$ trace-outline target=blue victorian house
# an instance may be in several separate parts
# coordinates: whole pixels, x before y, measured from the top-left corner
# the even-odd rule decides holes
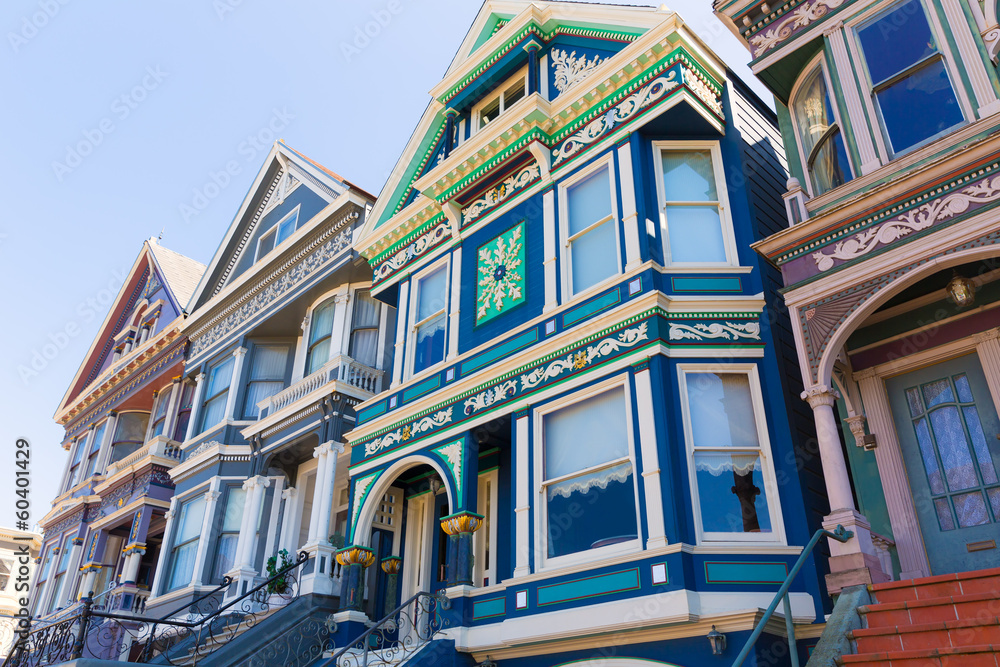
[[[797,363],[787,321],[774,306],[781,277],[749,245],[786,225],[781,197],[787,174],[775,118],[672,10],[571,3],[487,1],[466,36],[355,243],[374,272],[372,295],[397,310],[392,372],[383,393],[356,406],[357,425],[350,433],[350,492],[338,622],[363,630],[400,600],[438,591],[450,598],[449,627],[436,636],[460,655],[512,666],[582,664],[615,656],[609,664],[729,664],[828,509],[800,386],[787,371]],[[817,637],[825,606],[822,556],[809,559],[791,587],[789,625],[799,626],[799,637]],[[758,659],[785,665],[788,647],[770,627],[754,650]]]

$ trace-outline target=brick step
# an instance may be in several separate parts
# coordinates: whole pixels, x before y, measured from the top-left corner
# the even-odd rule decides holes
[[[984,621],[973,619],[915,625],[880,627],[854,630],[849,637],[856,641],[858,654],[867,653],[924,650],[939,648],[990,645],[1000,645],[1000,618],[994,617]]]
[[[947,596],[898,602],[882,603],[858,607],[858,612],[865,618],[868,628],[880,628],[939,623],[962,620],[973,620],[983,623],[1000,616],[1000,595],[994,592],[979,593]]]
[[[950,596],[991,592],[1000,597],[1000,568],[981,570],[884,583],[870,586],[870,590],[879,603],[886,603],[935,598]]]
[[[1000,645],[980,645],[960,648],[944,648],[845,655],[839,659],[838,664],[853,667],[1000,667]]]

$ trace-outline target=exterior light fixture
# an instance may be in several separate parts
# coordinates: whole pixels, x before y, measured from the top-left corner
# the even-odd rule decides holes
[[[429,486],[432,496],[436,496],[438,493],[442,485],[440,480],[436,478],[429,479]]]
[[[487,656],[486,659],[479,663],[478,663],[477,667],[496,667],[496,663]]]
[[[712,655],[718,656],[723,654],[726,648],[726,638],[725,634],[718,632],[715,626],[713,625],[707,637],[711,645]]]
[[[950,300],[961,308],[967,307],[974,302],[975,290],[975,286],[971,280],[955,272],[952,278],[946,288]]]

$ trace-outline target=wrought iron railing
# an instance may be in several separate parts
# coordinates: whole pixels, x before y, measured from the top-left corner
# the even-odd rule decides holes
[[[442,613],[450,608],[451,602],[443,593],[433,594],[422,592],[413,596],[371,627],[356,639],[339,649],[334,646],[332,656],[317,667],[364,667],[393,666],[401,664],[431,641],[435,635],[448,625],[448,621]]]
[[[847,530],[838,524],[833,532],[821,529],[816,532],[803,550],[781,586],[775,595],[773,600],[759,621],[731,667],[740,667],[749,655],[765,627],[773,615],[780,601],[783,605],[783,612],[785,621],[791,667],[799,667],[799,658],[796,645],[795,632],[790,601],[788,593],[792,583],[821,538],[825,536],[842,543],[846,542],[853,537],[853,532]]]
[[[179,665],[194,665],[264,619],[273,611],[286,605],[298,597],[300,568],[311,556],[303,551],[295,561],[233,600],[223,604],[221,597],[233,582],[227,576],[221,584],[175,612],[156,619],[150,619],[135,615],[93,610],[91,596],[85,597],[79,613],[42,628],[20,631],[20,638],[2,667],[39,667],[82,658]]]

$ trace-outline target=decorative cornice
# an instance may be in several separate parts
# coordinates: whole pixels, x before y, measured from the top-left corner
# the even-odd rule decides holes
[[[760,341],[760,324],[756,321],[742,323],[726,322],[699,323],[692,325],[671,322],[669,330],[669,339],[673,341],[688,340],[702,341],[708,339],[721,339],[729,341],[744,340]]]
[[[464,226],[471,223],[485,213],[501,204],[517,192],[525,188],[540,178],[540,169],[538,164],[534,163],[517,171],[499,184],[488,190],[463,208],[462,213],[462,225]]]
[[[430,250],[434,249],[451,236],[451,230],[449,222],[442,216],[430,229],[411,242],[401,248],[382,263],[373,263],[373,284],[379,284],[414,262]]]
[[[845,0],[803,0],[792,12],[770,27],[766,32],[754,34],[753,30],[749,31],[745,36],[752,50],[752,55],[756,59],[803,31],[829,13],[844,4]],[[764,28],[768,24],[762,24],[760,29]],[[794,6],[794,2],[789,5]]]

